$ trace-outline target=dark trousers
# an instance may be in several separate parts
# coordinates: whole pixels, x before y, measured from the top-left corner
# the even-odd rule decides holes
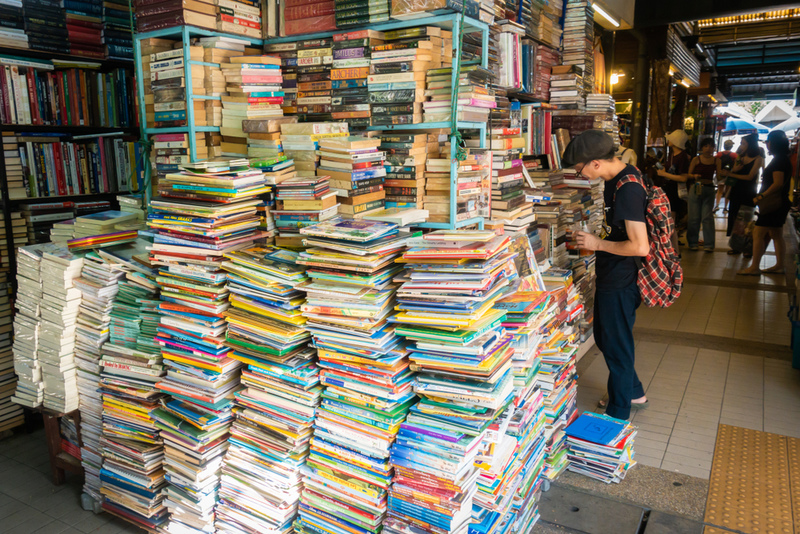
[[[615,418],[626,419],[630,416],[631,400],[644,396],[643,387],[634,369],[635,355],[633,332],[636,311],[641,301],[638,286],[634,283],[622,289],[598,289],[595,296],[594,309],[594,330],[595,342],[603,355],[609,371],[607,388],[609,400],[606,413]]]
[[[729,210],[728,215],[726,236],[730,236],[732,232],[739,210],[742,204],[741,198],[737,196],[731,195],[729,198]]]

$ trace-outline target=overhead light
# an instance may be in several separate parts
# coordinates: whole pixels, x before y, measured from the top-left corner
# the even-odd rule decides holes
[[[688,88],[691,86],[684,80],[681,80],[680,83],[684,86]]]
[[[620,26],[620,23],[610,15],[597,4],[595,3],[593,6],[595,11],[611,23],[613,26],[618,27]]]
[[[671,69],[669,71],[669,75],[670,77],[674,76],[675,72]]]
[[[610,77],[610,81],[611,85],[617,84],[619,82],[619,78],[624,77],[626,73],[622,72],[624,73],[612,73]]]

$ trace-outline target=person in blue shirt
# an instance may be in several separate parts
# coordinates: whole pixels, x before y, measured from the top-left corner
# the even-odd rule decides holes
[[[618,419],[629,419],[631,408],[638,409],[647,407],[648,403],[641,383],[634,368],[635,358],[633,331],[636,310],[642,301],[637,283],[640,260],[650,252],[645,216],[647,201],[645,189],[638,183],[627,183],[616,189],[621,177],[631,174],[641,177],[638,170],[616,158],[612,138],[601,130],[588,130],[575,137],[566,148],[562,160],[564,165],[572,167],[581,175],[590,179],[600,178],[605,181],[604,202],[604,221],[600,236],[585,232],[576,232],[577,245],[582,249],[596,251],[596,290],[594,306],[594,330],[595,342],[602,353],[609,370],[607,414]]]

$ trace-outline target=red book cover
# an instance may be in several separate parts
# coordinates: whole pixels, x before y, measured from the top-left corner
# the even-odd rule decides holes
[[[335,30],[336,26],[335,15],[325,15],[316,17],[299,20],[289,21],[285,21],[284,28],[285,35],[294,35],[306,33],[312,33]]]
[[[58,194],[62,196],[67,194],[67,190],[64,175],[64,171],[61,148],[61,142],[52,143],[53,153],[53,158],[55,169]]]
[[[81,103],[83,111],[84,122],[85,126],[90,124],[89,102],[89,97],[87,85],[87,75],[86,71],[81,70],[79,74],[79,78],[81,95]]]
[[[335,13],[335,3],[331,1],[332,2],[323,2],[292,7],[287,7],[284,13],[284,17],[286,21],[333,14]]]
[[[223,22],[228,22],[233,23],[238,25],[255,29],[261,29],[261,24],[257,22],[247,20],[235,17],[231,15],[223,14],[219,14],[219,20]]]
[[[322,3],[322,2],[327,3],[325,0],[285,0],[284,7],[287,8],[307,5],[311,4]]]
[[[32,124],[37,125],[42,124],[41,116],[39,106],[36,89],[34,83],[34,69],[30,68],[26,72],[26,79],[29,96]]]
[[[6,83],[5,69],[0,65],[0,123],[9,123],[13,122],[9,119],[10,109],[8,99],[8,93]]]
[[[58,111],[61,117],[61,125],[67,125],[66,96],[64,90],[64,74],[62,70],[55,73],[55,78],[54,82],[56,91],[58,96],[58,102],[59,106]]]
[[[282,76],[252,75],[243,75],[242,78],[242,84],[254,83],[277,84],[282,83]]]
[[[78,105],[78,92],[76,80],[76,69],[71,69],[67,71],[68,83],[68,90],[71,108],[72,120],[72,125],[80,125],[83,123],[80,119],[80,113]]]

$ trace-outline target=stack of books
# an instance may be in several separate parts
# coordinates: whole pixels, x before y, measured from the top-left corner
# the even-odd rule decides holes
[[[5,24],[2,30],[0,30],[0,46],[8,48],[17,48],[26,49],[30,47],[28,37],[25,31],[25,14],[23,10],[23,4],[20,0],[16,2],[7,2],[0,6],[0,10]]]
[[[301,174],[316,174],[319,160],[317,153],[319,140],[326,137],[347,137],[349,133],[349,127],[347,121],[337,122],[281,124],[281,140],[285,155],[293,160],[297,172]]]
[[[535,220],[532,203],[527,201],[524,189],[528,184],[525,179],[522,158],[525,142],[520,129],[510,129],[507,135],[491,135],[488,145],[493,154],[492,171],[492,219],[503,222],[507,232],[523,231]]]
[[[43,4],[31,2],[23,2],[25,26],[25,37],[10,46],[17,46],[24,45],[26,41],[30,49],[50,52],[63,53],[70,50],[70,46],[67,29],[65,12],[63,3],[55,3]]]
[[[103,456],[103,463],[100,473],[101,486],[100,493],[104,496],[103,509],[128,520],[146,529],[155,530],[165,525],[168,515],[164,500],[165,479],[163,466],[164,456],[163,443],[153,417],[163,396],[155,386],[165,373],[159,348],[154,340],[158,323],[158,287],[145,257],[128,263],[125,280],[119,282],[119,291],[112,303],[109,339],[102,347],[100,384],[103,402],[101,447]],[[136,268],[143,261],[144,273]]]
[[[550,79],[550,103],[564,110],[576,110],[582,113],[585,109],[585,102],[586,92],[583,87],[583,76],[579,73],[581,72],[576,66],[561,66],[557,67],[553,67]]]
[[[130,12],[131,8],[129,4],[117,2],[103,2],[102,20],[103,24],[103,42],[105,46],[105,54],[108,59],[133,59],[133,54],[132,31],[130,20]]]
[[[250,160],[251,165],[261,168],[265,168],[284,162],[288,159],[285,155],[281,138],[280,128],[282,123],[297,123],[297,117],[283,117],[270,119],[250,119],[242,121],[242,130],[247,138],[247,156]],[[262,100],[275,103],[282,100],[282,91],[271,93],[278,96],[263,96],[268,92],[258,93],[254,97],[251,93],[249,99]],[[273,180],[268,180],[272,183],[278,183]]]
[[[371,47],[383,44],[383,33],[372,30],[363,30],[354,32],[334,34],[332,46],[333,52],[333,65],[330,84],[332,95],[332,119],[346,119],[350,126],[350,131],[364,130],[371,125],[370,114],[369,94],[367,82],[370,70]],[[322,84],[327,82],[318,82]]]
[[[16,390],[12,402],[34,409],[42,405],[44,390],[41,365],[38,358],[38,346],[41,318],[40,307],[43,296],[41,281],[41,262],[45,250],[55,250],[55,246],[50,243],[19,248],[17,256],[17,290],[14,305],[17,311],[14,317],[14,342],[12,347],[14,359],[14,371],[17,375]]]
[[[45,252],[40,265],[40,273],[43,295],[40,305],[40,317],[39,338],[37,348],[37,358],[42,368],[42,377],[44,384],[44,407],[60,413],[78,409],[77,373],[74,358],[76,324],[78,311],[81,301],[81,291],[74,286],[74,280],[79,277],[83,263],[83,258],[64,249],[55,248]]]
[[[29,189],[28,178],[28,173],[23,169],[22,157],[23,153],[21,152],[18,143],[24,138],[13,135],[13,132],[2,132],[0,139],[2,142],[2,149],[4,152],[4,162],[6,178],[8,185],[9,199],[14,200],[22,199],[27,197]],[[5,116],[5,110],[0,111],[0,122],[6,123]]]
[[[226,64],[231,57],[245,55],[260,55],[261,51],[256,49],[248,48],[249,41],[232,37],[218,37],[202,37],[198,42],[204,49],[204,63]],[[206,65],[204,85],[207,96],[228,96],[228,89],[222,69],[218,66]],[[222,126],[222,104],[220,100],[211,99],[205,101],[207,119],[210,125],[217,126]]]
[[[375,1],[365,0],[358,0],[354,2],[349,1],[345,2],[341,0],[335,3],[336,7],[335,13],[336,19],[336,27],[342,29],[368,25],[388,21],[390,17],[390,6],[391,2],[388,0],[379,0]]]
[[[223,136],[223,157],[248,157],[248,139],[242,128],[242,122],[246,120],[262,120],[283,117],[282,105],[281,82],[280,59],[269,56],[232,56],[227,63],[221,64],[227,85],[229,96],[222,96],[222,126],[220,132]]]
[[[151,159],[154,159],[156,178],[153,183],[158,183],[165,178],[167,174],[179,172],[180,166],[189,164],[191,156],[191,150],[189,134],[181,133],[171,133],[169,134],[157,134],[152,136],[153,144],[153,155]],[[197,159],[199,161],[205,160],[221,156],[222,152],[222,137],[217,133],[196,133],[194,141]]]
[[[396,224],[363,220],[335,220],[301,229],[308,250],[300,254],[297,263],[306,266],[311,282],[302,287],[307,293],[307,302],[302,306],[307,328],[314,337],[321,369],[322,402],[317,411],[314,434],[307,462],[300,511],[294,530],[303,534],[324,531],[379,531],[387,509],[386,495],[391,483],[390,448],[414,398],[406,349],[387,319],[391,316],[396,286],[392,279],[403,269],[394,262],[405,248],[406,234],[401,234]]]
[[[13,397],[17,385],[12,338],[13,327],[12,320],[13,308],[10,297],[11,291],[8,272],[0,272],[0,431],[9,430],[25,422],[22,407],[13,402]]]
[[[387,174],[385,178],[384,187],[386,194],[386,208],[423,208],[425,189],[424,172],[429,150],[434,150],[434,156],[438,153],[439,145],[434,134],[418,134],[384,133],[379,136],[381,143],[379,148],[385,153]],[[432,142],[429,137],[435,138]]]
[[[224,0],[216,4],[217,10],[217,16],[216,29],[223,32],[245,36],[256,39],[262,39],[261,3],[257,0]]]
[[[459,121],[482,122],[487,122],[491,108],[498,107],[494,95],[488,92],[487,85],[492,76],[491,71],[478,65],[472,65],[461,68],[458,80],[458,101],[457,105]],[[452,68],[444,67],[427,71],[427,89],[424,94],[430,99],[423,104],[425,115],[425,122],[437,122],[450,121],[452,116],[452,98],[450,92],[452,80]]]
[[[307,176],[303,175],[286,179],[276,186],[276,209],[272,211],[280,234],[276,241],[276,245],[296,249],[303,248],[300,229],[335,217],[340,206],[337,202],[336,193],[330,189],[330,180],[328,176]]]
[[[332,99],[331,84],[331,69],[333,61],[332,39],[331,37],[301,41],[298,45],[296,65],[297,83],[296,113],[301,116],[300,120],[304,122],[326,121],[332,119],[331,110]]]
[[[120,288],[120,282],[125,276],[125,270],[96,253],[92,252],[85,255],[81,276],[73,284],[81,291],[82,300],[77,319],[75,342],[75,363],[77,367],[77,384],[80,400],[81,459],[85,476],[83,491],[97,502],[102,501],[100,475],[102,464],[102,454],[100,444],[102,432],[102,397],[100,391],[100,362],[102,345],[109,339],[112,303]]]
[[[67,34],[70,43],[69,51],[72,56],[81,56],[102,59],[106,58],[106,51],[104,45],[103,16],[103,2],[95,0],[88,0],[80,3],[64,2]]]
[[[5,218],[0,219],[0,232],[3,232],[0,236],[0,258],[2,258],[2,268],[7,269],[9,265],[10,254],[18,247],[26,245],[29,240],[26,231],[26,220],[21,212],[11,212],[10,216],[11,220],[11,240],[10,244],[6,230]]]
[[[627,421],[616,419],[606,415],[586,412],[565,429],[569,450],[569,470],[608,483],[618,483],[623,479],[628,470],[636,464],[633,447],[637,429]]]
[[[296,517],[300,494],[303,468],[313,433],[314,414],[320,398],[319,371],[314,362],[315,350],[308,344],[311,338],[300,310],[305,295],[297,289],[308,280],[303,269],[294,264],[295,256],[285,251],[259,247],[252,247],[227,254],[223,267],[227,272],[232,305],[226,316],[228,327],[226,343],[233,351],[230,356],[248,366],[242,373],[242,383],[246,388],[236,393],[237,417],[232,427],[222,472],[216,527],[221,531],[287,531]]]
[[[282,7],[279,20],[279,31],[281,36],[331,31],[336,29],[335,3],[328,0],[288,0]]]
[[[265,52],[275,57],[281,58],[281,64],[283,101],[282,106],[285,115],[295,115],[297,112],[296,101],[298,89],[297,78],[297,58],[298,42],[292,42],[290,43],[271,43],[265,45]]]
[[[615,101],[612,95],[599,93],[589,94],[586,97],[586,112],[590,114],[614,114],[616,109],[615,106]]]
[[[110,210],[77,217],[73,226],[73,239],[68,240],[67,244],[70,250],[79,250],[104,247],[117,245],[137,239],[139,229],[143,227],[143,221],[139,220],[137,214],[115,210]]]
[[[381,143],[380,139],[356,136],[324,138],[319,141],[320,166],[317,170],[317,175],[325,175],[342,187],[333,188],[339,204],[338,213],[344,218],[360,218],[363,214],[384,208],[385,191],[383,189],[383,178],[386,173],[384,166],[384,153],[378,149]]]
[[[594,52],[593,48],[594,38],[594,8],[588,0],[567,0],[564,15],[564,26],[562,48],[562,64],[576,66],[583,75],[582,86],[584,94],[592,93],[594,85]]]
[[[187,25],[196,26],[216,31],[216,11],[214,3],[203,0],[178,1],[172,0],[135,0],[134,5],[134,11],[137,27],[137,32],[142,33],[170,27]]]
[[[485,455],[495,433],[489,428],[496,423],[501,426],[503,416],[514,400],[511,337],[502,328],[505,311],[493,310],[492,305],[507,292],[516,272],[509,249],[510,239],[489,231],[457,232],[437,231],[410,240],[402,261],[408,269],[398,295],[397,334],[405,336],[410,345],[412,370],[417,371],[413,389],[421,397],[402,426],[392,453],[395,476],[389,499],[389,515],[384,528],[390,532],[405,532],[410,526],[421,522],[433,525],[445,532],[461,532],[471,520],[477,480],[482,472],[474,466],[479,454]],[[433,509],[420,504],[420,500],[436,504]],[[460,384],[457,392],[451,386],[453,380]],[[487,501],[475,499],[477,505]]]
[[[153,96],[152,108],[147,98],[145,102],[147,124],[157,127],[171,127],[184,126],[188,123],[189,117],[186,105],[186,91],[190,91],[194,95],[206,95],[204,84],[204,67],[200,65],[190,65],[192,80],[191,87],[187,87],[185,76],[184,51],[182,47],[151,54],[149,66],[150,80],[150,86]],[[194,125],[199,126],[207,126],[206,112],[203,99],[193,100]],[[203,46],[189,46],[189,60],[194,61],[203,61],[204,51]]]
[[[456,222],[480,215],[483,209],[489,206],[491,184],[489,171],[493,165],[488,156],[488,152],[471,151],[465,160],[458,162],[455,199],[456,205]],[[425,200],[425,207],[430,213],[429,222],[450,222],[450,205],[452,192],[451,161],[449,157],[449,145],[441,146],[441,152],[437,158],[428,158],[426,163],[425,182],[426,195]]]

